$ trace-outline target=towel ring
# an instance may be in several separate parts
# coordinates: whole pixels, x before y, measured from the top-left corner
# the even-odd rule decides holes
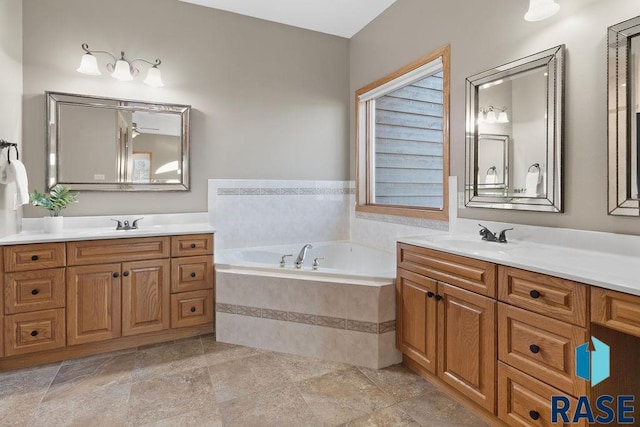
[[[11,164],[10,155],[11,148],[14,148],[16,153],[16,160],[19,160],[19,153],[17,149],[17,144],[13,143],[3,140],[0,139],[0,149],[9,148],[9,151],[7,156],[8,164]]]
[[[492,172],[491,175],[497,175],[497,170],[496,166],[492,166],[487,170],[486,175],[489,175],[491,171]]]
[[[531,172],[532,167],[533,168],[535,168],[539,171],[537,172],[541,172],[540,166],[539,163],[535,163],[533,164],[529,167],[528,172]]]

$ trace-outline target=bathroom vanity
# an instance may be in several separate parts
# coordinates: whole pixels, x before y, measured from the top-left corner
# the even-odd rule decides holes
[[[634,294],[569,280],[560,268],[557,276],[511,266],[522,259],[508,254],[513,247],[476,241],[466,242],[448,239],[454,253],[433,242],[408,239],[397,246],[397,347],[402,351],[404,363],[413,370],[438,385],[483,416],[491,423],[518,426],[560,425],[551,423],[551,396],[566,396],[571,403],[571,417],[579,396],[587,396],[594,406],[597,396],[640,395],[640,368],[637,362],[640,351],[640,285]],[[609,345],[611,350],[610,377],[592,388],[587,380],[576,377],[576,347],[590,342],[591,335]],[[640,410],[636,401],[634,415],[639,422]],[[589,258],[581,261],[588,272]],[[513,250],[527,253],[526,247]]]
[[[117,234],[109,233],[103,236],[77,233],[70,239],[58,236],[58,241],[37,242],[37,238],[26,238],[34,243],[20,243],[20,236],[11,244],[1,242],[0,281],[3,291],[1,296],[0,370],[11,369],[204,334],[213,331],[214,304],[213,233],[201,231],[186,234],[180,233],[181,227],[163,227],[150,233]]]

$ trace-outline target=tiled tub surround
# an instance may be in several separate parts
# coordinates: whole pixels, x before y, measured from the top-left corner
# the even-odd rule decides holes
[[[393,279],[379,280],[369,279],[365,280],[316,275],[311,272],[300,274],[291,271],[282,273],[238,268],[216,269],[216,334],[219,341],[340,362],[377,369],[401,362],[401,356],[395,347],[395,292]]]
[[[353,183],[349,181],[304,181],[282,180],[213,180],[209,181],[209,222],[216,227],[216,247],[220,249],[249,247],[295,243],[302,241],[328,241],[349,239],[349,212],[352,207],[350,202],[353,191]]]

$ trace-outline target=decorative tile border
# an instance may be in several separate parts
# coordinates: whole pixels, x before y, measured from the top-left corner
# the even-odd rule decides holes
[[[217,189],[217,196],[263,196],[286,195],[348,195],[355,194],[355,188],[337,188],[323,187],[319,188],[313,187],[302,187],[290,188],[286,187],[280,188],[267,188],[245,187],[236,188],[228,187],[221,187]]]
[[[357,211],[355,214],[355,218],[373,221],[384,222],[415,227],[426,228],[444,231],[448,231],[449,225],[447,221],[432,220],[428,220],[420,218],[406,217],[402,217],[398,216],[364,212]]]
[[[337,329],[344,329],[352,331],[374,334],[381,334],[397,330],[395,320],[378,323],[361,321],[350,319],[316,315],[304,313],[291,312],[254,307],[220,303],[216,303],[215,310],[221,313],[235,314],[243,316],[254,317],[298,323],[313,325]]]

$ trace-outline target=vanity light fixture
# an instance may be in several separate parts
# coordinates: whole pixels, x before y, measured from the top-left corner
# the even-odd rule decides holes
[[[81,47],[85,52],[82,57],[80,67],[76,70],[83,74],[97,76],[102,74],[98,67],[95,53],[102,53],[111,57],[113,61],[106,64],[106,69],[110,72],[112,77],[121,81],[129,81],[139,74],[139,69],[133,66],[133,62],[143,62],[151,65],[143,82],[148,85],[154,87],[164,87],[158,67],[161,63],[161,59],[157,59],[153,62],[143,59],[126,60],[124,52],[122,51],[119,59],[109,52],[98,50],[90,50],[88,44],[84,43]]]
[[[494,106],[489,106],[485,108],[480,107],[479,111],[480,111],[478,122],[479,123],[495,124],[496,123],[509,123],[509,119],[506,111],[508,107],[503,107],[497,115],[495,110],[496,110]]]
[[[560,5],[555,2],[555,0],[529,0],[529,8],[525,15],[524,14],[524,19],[531,22],[544,20],[556,14],[560,10]]]

